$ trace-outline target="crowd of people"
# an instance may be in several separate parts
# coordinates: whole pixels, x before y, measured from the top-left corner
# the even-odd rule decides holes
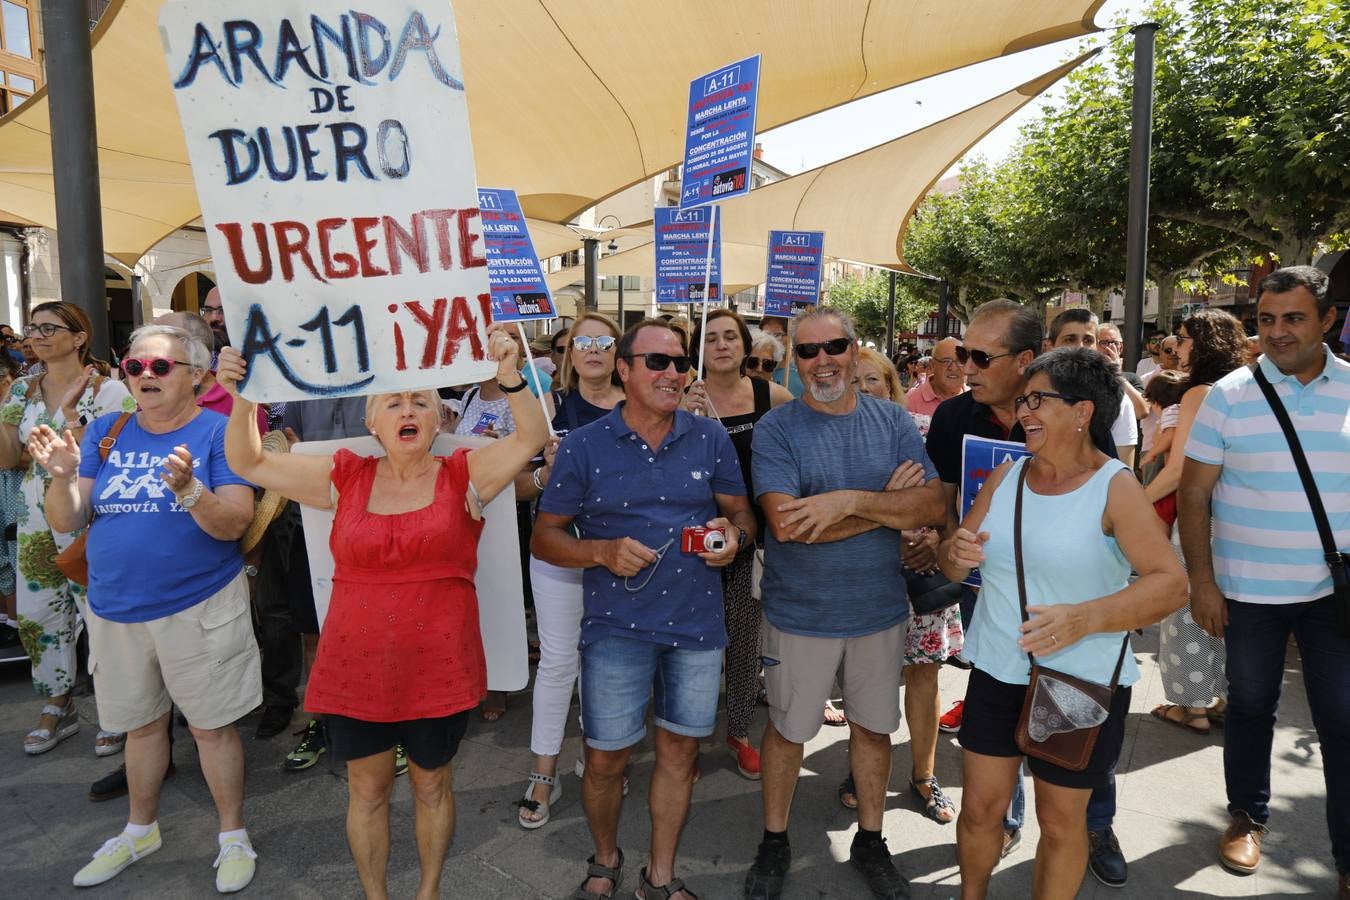
[[[623,890],[627,860],[617,838],[631,759],[651,728],[650,841],[635,879],[638,898],[690,900],[677,854],[705,741],[724,711],[724,744],[741,776],[761,783],[764,834],[746,855],[745,898],[781,898],[793,867],[789,823],[805,746],[827,725],[847,728],[848,771],[836,795],[859,819],[850,850],[859,895],[909,896],[881,831],[901,714],[911,735],[908,787],[925,817],[954,827],[963,899],[986,897],[998,862],[1020,844],[1028,769],[1035,787],[1035,897],[1073,898],[1088,871],[1105,885],[1125,885],[1129,868],[1115,827],[1115,774],[1138,668],[1131,638],[1157,624],[1165,700],[1151,715],[1196,735],[1221,726],[1229,819],[1218,840],[1218,862],[1236,873],[1256,871],[1271,811],[1270,755],[1287,643],[1296,640],[1323,758],[1328,824],[1341,897],[1350,898],[1350,592],[1335,548],[1350,539],[1350,367],[1323,343],[1336,317],[1322,272],[1291,266],[1260,283],[1256,336],[1220,309],[1189,314],[1174,334],[1152,334],[1137,372],[1123,371],[1121,330],[1084,309],[1064,309],[1046,326],[1029,307],[998,299],[975,309],[962,336],[894,360],[861,343],[849,316],[824,305],[750,326],[734,309],[712,309],[701,323],[649,317],[626,329],[591,311],[539,342],[531,365],[518,329],[489,327],[494,376],[476,385],[259,406],[238,394],[248,364],[230,344],[218,291],[197,314],[173,313],[135,331],[115,370],[91,353],[89,319],[71,303],[33,308],[22,353],[5,353],[7,398],[0,410],[0,507],[7,525],[5,640],[24,644],[41,706],[23,750],[37,757],[77,734],[81,635],[85,633],[99,725],[93,751],[125,762],[90,787],[92,800],[128,796],[128,822],[73,875],[75,886],[101,885],[162,846],[157,810],[178,721],[193,738],[219,819],[215,887],[233,893],[251,883],[260,857],[245,826],[245,762],[238,721],[258,709],[257,738],[282,735],[303,709],[297,743],[278,764],[301,773],[326,755],[347,768],[347,841],[365,895],[386,897],[394,779],[406,773],[413,793],[421,898],[436,897],[455,826],[453,759],[472,722],[507,715],[505,697],[490,694],[475,582],[486,505],[512,486],[535,669],[528,777],[517,805],[520,828],[542,829],[563,797],[559,763],[575,693],[579,702],[581,801],[594,844],[573,898],[606,900]],[[320,621],[297,504],[332,510],[333,594]],[[969,437],[1023,444],[965,497]],[[934,774],[939,732],[955,732],[963,752],[960,808]],[[380,453],[290,454],[293,442],[371,436]],[[945,663],[970,671],[965,695],[943,714],[937,674]],[[432,450],[442,432],[483,438],[444,457]],[[750,728],[757,703],[769,708],[762,734]]]

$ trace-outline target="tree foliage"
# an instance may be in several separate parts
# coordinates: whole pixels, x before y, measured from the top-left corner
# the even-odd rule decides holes
[[[826,304],[847,312],[854,320],[861,338],[881,344],[885,340],[889,302],[889,273],[883,270],[872,269],[863,277],[847,276],[829,286],[826,292]],[[937,294],[931,282],[901,275],[896,278],[896,333],[913,331],[930,315],[937,303]]]

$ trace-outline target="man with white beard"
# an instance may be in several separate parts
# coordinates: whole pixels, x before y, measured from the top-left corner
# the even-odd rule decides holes
[[[889,735],[900,725],[899,682],[909,608],[899,555],[900,531],[944,522],[946,499],[917,427],[902,406],[857,393],[852,386],[859,360],[854,324],[839,310],[815,306],[796,316],[794,352],[805,390],[800,398],[771,410],[756,425],[753,446],[753,481],[767,524],[761,644],[770,714],[761,752],[765,835],[745,882],[744,895],[755,900],[779,898],[791,860],[786,827],[805,745],[822,726],[821,712],[838,673],[850,730],[850,764],[857,790],[859,827],[849,855],[876,898],[907,897],[907,887],[891,859],[880,831],[892,758]]]

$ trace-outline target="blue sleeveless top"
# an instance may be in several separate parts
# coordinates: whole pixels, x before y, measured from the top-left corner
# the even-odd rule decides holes
[[[1062,495],[1038,495],[1027,485],[1023,501],[1023,559],[1028,606],[1070,604],[1092,600],[1120,591],[1127,585],[1131,567],[1115,539],[1102,533],[1101,522],[1112,478],[1127,467],[1112,458],[1077,489]],[[1020,469],[1028,458],[1016,461],[998,486],[980,530],[991,534],[984,548],[986,560],[980,567],[982,586],[965,644],[965,654],[979,669],[1005,684],[1028,684],[1030,663],[1017,641],[1021,624],[1013,540],[1014,510]],[[1123,631],[1090,634],[1062,651],[1036,657],[1039,664],[1091,681],[1108,685],[1120,651]],[[1119,681],[1125,687],[1141,677],[1131,650],[1127,650]]]

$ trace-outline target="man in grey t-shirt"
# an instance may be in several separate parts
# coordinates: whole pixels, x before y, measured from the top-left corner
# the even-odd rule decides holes
[[[890,734],[899,726],[899,680],[908,607],[899,556],[900,530],[943,522],[944,494],[915,423],[901,406],[858,394],[852,387],[859,355],[852,321],[836,309],[815,307],[797,315],[793,352],[806,389],[801,398],[770,411],[756,426],[753,447],[753,479],[767,525],[761,636],[770,715],[761,750],[765,835],[745,883],[746,898],[778,898],[791,860],[786,830],[804,745],[822,726],[821,711],[839,672],[850,726],[850,762],[857,788],[859,829],[849,855],[876,897],[900,897],[907,891],[880,834],[890,766]]]

